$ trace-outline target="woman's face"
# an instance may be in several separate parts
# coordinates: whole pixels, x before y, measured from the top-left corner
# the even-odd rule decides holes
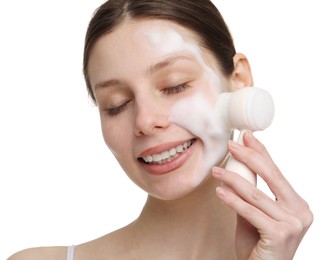
[[[226,151],[226,145],[231,131],[224,126],[216,124],[215,101],[220,93],[229,89],[229,80],[222,75],[216,61],[209,51],[200,47],[198,37],[191,31],[169,21],[161,20],[130,20],[124,22],[112,32],[98,40],[91,53],[88,69],[90,80],[100,113],[103,136],[107,145],[130,178],[138,185],[153,196],[162,199],[176,199],[189,193],[206,179],[212,167],[220,161]]]

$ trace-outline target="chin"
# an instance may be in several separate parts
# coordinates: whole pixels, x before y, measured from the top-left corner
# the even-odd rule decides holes
[[[152,185],[150,191],[147,191],[150,196],[160,200],[170,201],[174,200],[178,200],[189,196],[196,191],[206,183],[209,178],[210,175],[209,172],[204,176],[203,177],[203,173],[201,179],[197,174],[192,178],[187,178],[187,180],[177,181],[171,182],[168,186],[166,182],[162,185],[157,186],[153,189],[152,190]]]

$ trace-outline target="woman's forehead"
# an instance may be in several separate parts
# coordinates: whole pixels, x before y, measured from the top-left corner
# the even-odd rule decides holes
[[[132,60],[136,61],[141,58],[142,62],[150,60],[154,63],[169,56],[178,54],[179,55],[186,53],[192,55],[195,59],[203,61],[203,50],[196,38],[196,35],[189,30],[175,23],[165,20],[158,20],[148,19],[146,20],[132,20],[124,22],[120,25],[112,32],[107,34],[99,39],[92,51],[90,58],[94,60],[98,59],[100,64],[104,60],[110,59],[119,65],[121,61],[125,63]],[[92,63],[97,63],[93,61]]]
[[[98,40],[95,46],[98,46],[107,44],[121,47],[122,48],[129,47],[125,44],[129,43],[133,44],[133,48],[139,49],[141,47],[149,48],[152,47],[157,48],[161,51],[167,52],[171,50],[179,49],[184,47],[184,43],[188,43],[190,42],[199,46],[200,41],[198,35],[192,31],[178,24],[168,20],[154,19],[133,19],[131,20],[125,20],[111,32],[105,35]]]

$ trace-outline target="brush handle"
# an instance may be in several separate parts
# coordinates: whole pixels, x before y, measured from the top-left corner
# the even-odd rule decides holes
[[[249,169],[246,165],[241,162],[237,160],[231,155],[231,156],[229,159],[225,168],[226,170],[234,172],[238,174],[243,177],[251,183],[255,185],[257,184],[256,174]],[[243,138],[243,136],[246,131],[247,130],[241,130],[238,138],[237,143],[244,145]]]

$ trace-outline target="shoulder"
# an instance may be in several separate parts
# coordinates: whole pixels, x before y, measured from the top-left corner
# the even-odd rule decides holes
[[[41,247],[37,248],[32,248],[23,250],[16,253],[8,258],[8,260],[46,260],[44,259],[53,260],[66,260],[67,254],[67,247]]]
[[[92,259],[96,260],[105,259],[106,254],[113,259],[132,259],[132,257],[128,254],[133,253],[132,240],[130,235],[126,232],[128,228],[122,228],[112,232],[108,234],[91,241],[82,244],[76,245],[75,250],[75,255],[77,259]]]

